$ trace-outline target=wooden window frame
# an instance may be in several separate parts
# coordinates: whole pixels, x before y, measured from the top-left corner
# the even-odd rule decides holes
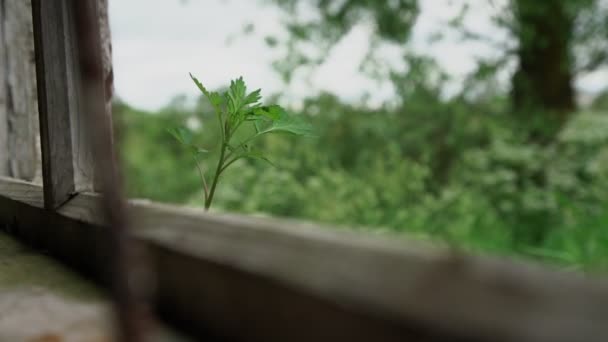
[[[296,221],[232,215],[209,214],[200,210],[132,199],[128,207],[134,227],[132,237],[149,258],[155,291],[154,298],[161,315],[200,337],[215,335],[243,341],[541,341],[608,341],[608,288],[606,281],[532,265],[469,255],[417,242],[368,235]],[[12,178],[0,177],[0,222],[12,233],[59,258],[94,279],[102,281],[111,251],[99,206],[100,194],[82,191],[76,184],[73,167],[75,161],[70,134],[78,110],[70,101],[79,96],[72,77],[77,70],[70,61],[70,51],[76,51],[69,27],[70,15],[65,8],[67,1],[41,0],[43,12],[34,13],[43,161],[44,186]]]

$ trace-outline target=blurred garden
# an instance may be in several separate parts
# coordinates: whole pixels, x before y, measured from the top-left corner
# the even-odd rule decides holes
[[[268,135],[256,142],[255,148],[265,153],[273,164],[254,159],[241,159],[223,174],[212,210],[295,218],[381,234],[427,239],[474,252],[535,259],[571,268],[598,271],[608,270],[608,78],[603,91],[586,97],[576,90],[578,76],[605,68],[608,64],[608,6],[604,0],[509,0],[496,6],[493,22],[508,38],[496,47],[494,57],[476,59],[476,69],[462,80],[457,91],[446,91],[455,80],[430,56],[416,51],[409,42],[419,9],[419,0],[374,1],[370,0],[274,0],[264,2],[264,6],[276,6],[285,16],[286,37],[265,37],[269,49],[284,47],[286,54],[274,64],[278,76],[289,84],[294,72],[307,73],[321,65],[333,47],[358,24],[372,28],[374,37],[360,71],[372,79],[392,85],[396,96],[380,104],[372,104],[367,97],[349,101],[327,92],[312,95],[296,105],[284,104],[288,111],[313,125],[315,136]],[[211,151],[201,163],[204,172],[212,173],[220,139],[213,108],[203,95],[196,102],[179,95],[159,111],[143,111],[119,100],[114,105],[115,134],[122,156],[129,196],[197,206],[203,206],[203,187],[192,155],[178,144],[166,129],[182,126],[190,130],[196,143]],[[470,43],[493,44],[492,38],[468,28],[463,20],[478,0],[466,2],[434,39],[441,40],[443,31]],[[402,68],[389,68],[379,52],[384,45],[400,49]],[[285,104],[282,94],[269,94],[262,90],[268,102]]]

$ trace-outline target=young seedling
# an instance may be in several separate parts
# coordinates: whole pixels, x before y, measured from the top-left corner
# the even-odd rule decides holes
[[[261,89],[247,93],[246,85],[242,78],[231,81],[229,89],[222,94],[207,90],[195,77],[189,74],[193,81],[211,104],[217,118],[221,142],[219,146],[219,158],[213,174],[209,183],[201,165],[201,156],[209,151],[193,144],[193,138],[189,130],[182,128],[175,128],[168,130],[178,142],[189,150],[192,155],[202,181],[204,196],[204,208],[208,210],[212,203],[220,177],[226,169],[240,159],[247,158],[258,159],[271,163],[260,151],[253,150],[251,144],[258,138],[267,134],[284,133],[303,136],[311,135],[311,126],[298,118],[291,116],[279,105],[273,105],[261,106]],[[253,127],[251,135],[238,141],[234,137],[238,130],[248,125]]]

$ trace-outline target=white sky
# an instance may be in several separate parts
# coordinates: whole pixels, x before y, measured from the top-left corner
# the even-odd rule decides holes
[[[262,88],[265,95],[282,91],[292,102],[322,90],[330,91],[347,100],[356,100],[367,91],[373,95],[372,99],[379,102],[393,96],[390,84],[379,84],[367,79],[357,71],[368,46],[368,30],[362,27],[356,29],[335,48],[326,64],[320,67],[307,81],[299,77],[288,88],[271,67],[271,62],[281,55],[279,51],[267,48],[262,38],[267,35],[281,35],[280,12],[271,6],[262,6],[260,0],[110,0],[110,16],[113,38],[115,81],[118,96],[134,106],[146,109],[156,109],[168,103],[177,94],[198,95],[188,76],[191,71],[209,88],[224,86],[231,79],[242,75],[251,88]],[[449,38],[440,43],[430,44],[425,39],[458,11],[455,7],[447,5],[458,0],[420,0],[422,11],[415,28],[412,45],[415,50],[433,55],[447,71],[457,79],[475,66],[473,56],[490,55],[497,52],[478,44],[465,44]],[[499,37],[502,33],[491,27],[488,8],[477,7],[469,17],[468,26]],[[598,91],[607,86],[608,72],[602,71],[577,81],[577,85],[583,90],[593,92]],[[255,23],[255,33],[251,36],[240,35],[246,23]],[[388,60],[398,60],[388,49],[386,55]],[[226,44],[231,35],[232,44]]]

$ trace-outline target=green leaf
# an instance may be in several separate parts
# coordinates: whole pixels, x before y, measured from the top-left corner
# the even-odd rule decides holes
[[[257,89],[249,94],[247,96],[244,100],[242,106],[245,106],[255,104],[259,101],[261,100],[261,89]]]
[[[182,144],[185,145],[190,145],[193,139],[193,137],[190,131],[185,128],[179,127],[175,128],[170,128],[166,130],[178,141]]]
[[[281,106],[277,105],[273,105],[269,106],[266,106],[255,108],[252,113],[256,116],[262,116],[274,121],[279,119],[283,116],[287,115],[285,111]]]
[[[216,111],[220,112],[220,107],[223,102],[223,98],[222,97],[219,93],[215,92],[211,92],[206,89],[199,80],[190,73],[190,76],[193,81],[199,89],[205,96],[210,102],[212,104]]]
[[[231,82],[229,89],[225,96],[227,100],[228,109],[231,114],[237,114],[241,108],[244,102],[246,93],[246,86],[244,82],[242,76],[237,79],[232,81]]]
[[[209,151],[207,150],[194,145],[190,145],[188,146],[193,154],[198,155],[208,153]]]
[[[257,134],[278,133],[285,133],[302,136],[314,136],[312,127],[310,124],[298,117],[289,116],[280,106],[271,106],[275,107],[274,111],[278,111],[279,115],[277,119],[274,119],[270,125]]]
[[[190,76],[193,81],[197,86],[201,92],[207,96],[208,92],[209,93],[207,90],[197,78],[192,75],[192,73],[189,73]]]
[[[186,147],[195,155],[204,154],[209,152],[205,149],[204,149],[192,144],[193,139],[193,135],[188,129],[180,127],[175,128],[170,128],[166,130],[179,142]]]
[[[275,166],[272,162],[259,151],[250,151],[240,155],[239,158],[247,158],[260,160],[264,161],[273,166]]]

